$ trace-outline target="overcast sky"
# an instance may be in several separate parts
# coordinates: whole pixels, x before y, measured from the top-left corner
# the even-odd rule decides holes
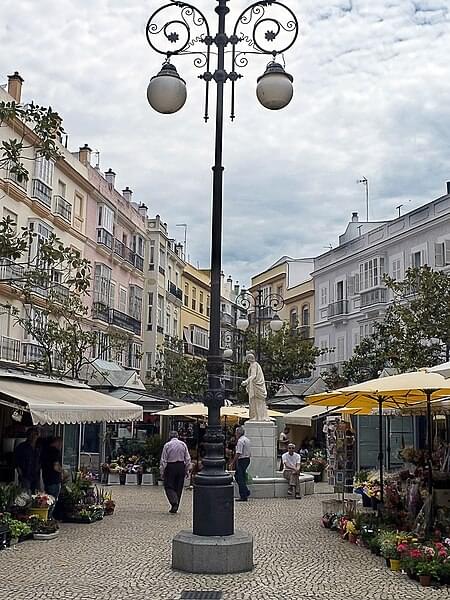
[[[353,210],[365,218],[364,188],[356,183],[363,175],[369,179],[371,220],[394,218],[401,203],[406,211],[441,195],[450,176],[450,0],[285,0],[300,20],[300,36],[293,48],[285,54],[286,70],[294,76],[294,99],[283,111],[268,111],[261,107],[255,97],[256,77],[265,70],[266,56],[252,56],[236,87],[236,122],[226,121],[224,153],[224,270],[242,283],[285,254],[299,258],[320,254],[342,234]],[[168,224],[171,235],[183,240],[183,233],[176,223],[188,223],[188,252],[192,263],[208,267],[214,127],[212,119],[206,126],[202,119],[203,86],[189,56],[172,61],[189,86],[186,106],[174,116],[159,115],[150,109],[145,96],[149,78],[158,71],[163,59],[149,48],[144,33],[146,21],[158,4],[144,0],[1,0],[0,37],[0,80],[17,69],[25,79],[24,99],[52,105],[63,117],[72,151],[85,143],[100,152],[100,167],[104,171],[111,167],[117,174],[117,188],[132,187],[135,200],[147,204],[151,215],[159,213]],[[215,0],[198,0],[198,6],[209,16],[212,31],[216,30]],[[229,32],[245,3],[241,0],[230,0]],[[226,114],[229,114],[229,83],[226,87]]]

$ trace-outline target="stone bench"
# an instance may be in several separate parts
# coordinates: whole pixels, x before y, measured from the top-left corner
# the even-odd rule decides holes
[[[283,477],[282,472],[277,472],[273,478],[263,477],[256,477],[252,476],[252,483],[248,485],[251,493],[251,498],[271,498],[288,497],[288,481]],[[309,474],[301,474],[299,478],[301,495],[302,497],[306,495],[314,494],[314,477]],[[235,498],[239,497],[237,482],[234,482],[234,494]]]

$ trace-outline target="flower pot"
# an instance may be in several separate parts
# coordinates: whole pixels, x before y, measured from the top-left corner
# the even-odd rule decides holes
[[[42,520],[47,521],[48,519],[48,514],[49,508],[47,507],[45,508],[31,508],[29,512],[30,512],[30,515],[35,516],[36,516]]]
[[[392,559],[391,557],[390,562],[390,569],[393,571],[400,571],[400,560],[398,559]]]
[[[142,485],[153,485],[154,483],[154,475],[151,473],[143,473],[142,476]]]
[[[120,478],[119,473],[115,472],[110,472],[109,474],[108,472],[107,485],[118,485],[120,482]]]
[[[127,473],[126,476],[125,481],[125,485],[137,485],[138,482],[137,475],[136,473]]]
[[[421,586],[425,587],[429,587],[431,584],[431,575],[419,575],[419,581]]]

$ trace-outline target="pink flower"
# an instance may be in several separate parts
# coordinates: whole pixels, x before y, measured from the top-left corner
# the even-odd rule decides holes
[[[408,545],[405,543],[400,543],[397,547],[398,552],[403,553],[407,551],[408,549]]]
[[[410,553],[410,557],[414,559],[420,559],[422,556],[422,552],[418,549],[412,549]]]
[[[445,549],[439,549],[438,554],[439,557],[443,558],[447,557],[447,553]]]

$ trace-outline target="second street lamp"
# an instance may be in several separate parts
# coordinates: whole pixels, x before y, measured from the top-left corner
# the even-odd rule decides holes
[[[150,105],[160,113],[172,114],[184,105],[187,95],[185,83],[171,62],[174,56],[194,55],[194,65],[203,71],[199,76],[205,83],[205,97],[204,120],[209,120],[210,83],[216,83],[215,138],[211,246],[211,303],[209,347],[207,361],[208,389],[204,399],[208,409],[208,426],[204,438],[205,454],[202,471],[194,478],[193,537],[182,531],[174,540],[172,565],[176,568],[193,572],[212,572],[221,573],[250,570],[252,566],[251,536],[234,531],[234,506],[232,476],[226,472],[223,447],[223,434],[220,424],[220,409],[224,404],[225,392],[222,380],[224,365],[220,342],[220,320],[221,296],[223,171],[222,158],[224,108],[223,104],[224,86],[227,81],[231,87],[231,119],[235,119],[235,84],[242,76],[239,71],[248,64],[247,54],[271,55],[272,60],[264,74],[258,79],[257,98],[268,109],[277,109],[286,106],[292,98],[292,78],[275,59],[292,47],[298,35],[298,21],[291,9],[276,0],[263,0],[249,5],[236,20],[230,36],[226,32],[226,18],[229,12],[228,0],[217,0],[216,12],[218,20],[217,33],[213,34],[209,24],[203,13],[193,5],[180,1],[173,1],[157,9],[150,18],[146,27],[147,40],[152,49],[166,57],[162,69],[149,83],[147,94]],[[217,55],[216,69],[212,68],[210,55]],[[229,51],[229,70],[226,69],[225,58]],[[225,549],[219,547],[223,542]]]

